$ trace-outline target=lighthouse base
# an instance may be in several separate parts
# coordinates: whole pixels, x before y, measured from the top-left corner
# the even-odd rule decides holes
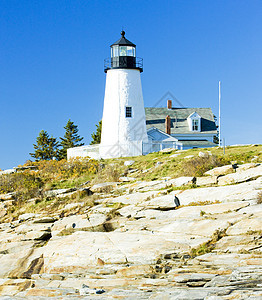
[[[103,145],[99,144],[95,145],[90,145],[71,148],[67,150],[67,160],[78,158],[82,158],[87,157],[98,160],[102,158],[105,159],[109,158],[128,157],[146,155],[150,153],[155,152],[161,151],[168,148],[171,149],[178,149],[182,150],[184,145],[180,142],[166,142],[150,141],[146,143],[141,141],[134,141],[131,143],[121,144],[107,145]]]
[[[95,145],[90,145],[71,148],[70,147],[67,151],[67,159],[81,158],[85,157],[89,157],[93,159],[101,159],[124,157],[136,156],[143,155],[143,145],[142,141],[135,141],[135,142],[123,144],[118,143],[113,145],[103,145],[99,144]]]
[[[101,158],[112,158],[123,157],[138,156],[143,154],[143,152],[142,141],[131,141],[133,142],[122,144],[124,143],[116,143],[113,145],[101,145],[100,143],[99,152]]]

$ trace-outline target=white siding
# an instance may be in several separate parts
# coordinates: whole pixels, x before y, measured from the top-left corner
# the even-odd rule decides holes
[[[101,144],[100,153],[103,158],[117,157],[117,155],[122,156],[129,156],[142,154],[142,148],[139,154],[136,145],[142,142],[147,142],[148,140],[146,129],[144,107],[140,74],[140,70],[130,69],[112,69],[107,71],[105,94],[102,124]],[[132,118],[126,118],[126,107],[132,107]],[[122,149],[121,151],[113,151],[113,148]]]

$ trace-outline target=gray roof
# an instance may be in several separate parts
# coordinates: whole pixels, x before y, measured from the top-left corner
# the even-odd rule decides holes
[[[190,140],[185,141],[181,140],[180,141],[178,141],[182,143],[184,147],[189,147],[187,146],[192,147],[190,146],[195,147],[215,147],[219,145],[214,143],[213,143],[209,141],[193,140],[188,141]]]
[[[171,135],[182,134],[193,134],[197,135],[200,132],[194,132],[190,131],[187,120],[188,116],[195,112],[199,114],[201,118],[201,134],[217,134],[217,130],[213,114],[211,108],[173,108],[171,109],[155,107],[145,108],[146,120],[146,125],[147,129],[152,128],[150,127],[155,127],[165,132],[165,119],[168,114],[171,119]]]
[[[124,46],[129,46],[136,47],[136,45],[132,43],[132,42],[125,38],[125,33],[123,30],[121,33],[121,38],[110,46],[111,47],[115,45]]]

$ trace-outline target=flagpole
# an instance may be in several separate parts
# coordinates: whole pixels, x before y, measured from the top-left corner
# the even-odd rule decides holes
[[[221,104],[220,106],[221,102],[221,83],[219,80],[219,148],[221,145]]]

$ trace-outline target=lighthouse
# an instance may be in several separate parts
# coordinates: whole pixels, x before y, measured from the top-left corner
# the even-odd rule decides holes
[[[106,74],[106,82],[102,123],[101,143],[99,148],[100,156],[104,158],[124,157],[140,155],[143,153],[143,143],[148,142],[146,127],[145,111],[142,92],[141,79],[140,75],[143,70],[143,60],[136,57],[136,45],[125,38],[125,32],[121,31],[121,37],[118,41],[111,45],[111,58],[105,59],[104,70]]]

